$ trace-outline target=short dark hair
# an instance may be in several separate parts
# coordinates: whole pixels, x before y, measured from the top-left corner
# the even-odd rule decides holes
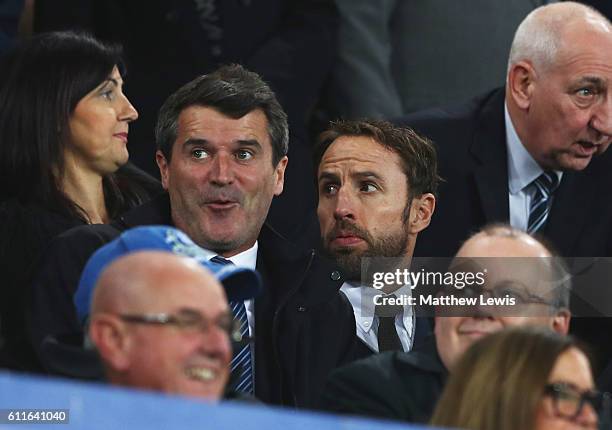
[[[160,109],[155,132],[156,136],[157,149],[161,151],[167,160],[171,160],[172,148],[178,133],[178,117],[183,110],[192,106],[202,106],[212,108],[227,116],[235,119],[240,118],[257,109],[261,109],[266,116],[268,123],[268,131],[273,149],[272,162],[275,167],[288,150],[289,134],[287,116],[270,87],[261,79],[259,75],[246,69],[239,65],[234,64],[221,67],[212,73],[200,76],[181,87],[166,100]]]
[[[314,152],[314,166],[317,171],[324,154],[331,144],[338,138],[342,136],[363,136],[370,137],[383,146],[398,154],[402,162],[402,167],[407,179],[409,194],[408,199],[427,193],[437,194],[437,189],[440,179],[437,169],[437,156],[435,147],[432,142],[418,134],[412,128],[395,126],[389,122],[380,120],[369,120],[340,120],[331,123],[329,128],[320,135]]]
[[[59,185],[64,165],[64,155],[69,129],[69,120],[80,100],[104,81],[116,65],[123,76],[124,71],[120,47],[101,43],[90,35],[71,32],[54,32],[39,34],[17,45],[0,60],[0,158],[0,195],[9,198],[15,198],[25,203],[35,202],[69,216],[75,216],[86,221],[87,215],[62,192]],[[110,197],[109,212],[113,213],[113,207],[123,211],[118,181],[112,173],[104,178],[105,197]]]

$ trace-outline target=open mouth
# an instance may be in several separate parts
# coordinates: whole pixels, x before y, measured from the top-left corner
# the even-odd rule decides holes
[[[595,144],[589,141],[578,141],[577,144],[579,155],[586,156],[590,156],[594,154],[598,149],[600,145]]]
[[[185,372],[188,377],[195,380],[205,382],[209,382],[217,378],[217,372],[209,368],[203,367],[189,367]]]

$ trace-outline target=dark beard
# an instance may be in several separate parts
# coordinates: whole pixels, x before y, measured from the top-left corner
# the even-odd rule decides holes
[[[326,252],[334,259],[336,263],[342,270],[347,280],[361,282],[362,268],[362,258],[375,257],[401,258],[405,256],[406,248],[408,241],[408,230],[405,223],[401,230],[392,233],[380,238],[374,238],[367,232],[345,221],[339,221],[328,237],[324,242]],[[367,250],[361,253],[349,248],[343,248],[332,250],[329,249],[328,244],[335,235],[337,230],[349,231],[364,240],[368,246]]]

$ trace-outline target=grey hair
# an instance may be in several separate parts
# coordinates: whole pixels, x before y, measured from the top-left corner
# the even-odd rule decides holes
[[[537,68],[545,68],[555,62],[557,54],[562,43],[562,32],[569,22],[587,18],[600,22],[607,27],[611,26],[610,21],[598,11],[591,7],[580,3],[568,1],[546,5],[535,9],[524,19],[518,27],[513,40],[510,51],[507,71],[509,72],[513,65],[524,60],[528,60]]]

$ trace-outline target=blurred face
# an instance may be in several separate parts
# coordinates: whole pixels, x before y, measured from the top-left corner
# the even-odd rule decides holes
[[[530,89],[530,97],[527,108],[525,133],[521,138],[534,159],[545,169],[570,170],[578,171],[586,168],[593,157],[606,151],[612,140],[612,58],[609,54],[612,50],[612,34],[608,28],[587,27],[583,22],[568,26],[567,30],[554,65],[542,70],[531,69],[533,79]]]
[[[129,122],[137,119],[138,114],[122,91],[123,81],[116,66],[114,67],[109,77],[97,87],[79,101],[69,120],[69,139],[65,154],[66,164],[76,163],[87,169],[103,175],[113,172],[128,161],[128,152],[127,147]]]
[[[535,430],[564,430],[597,429],[597,414],[591,405],[587,402],[576,417],[568,418],[562,414],[574,408],[575,403],[568,399],[560,399],[556,401],[557,407],[554,400],[551,396],[545,395],[542,400],[536,412],[536,419]],[[577,395],[594,389],[590,366],[587,358],[581,351],[575,348],[571,348],[559,356],[551,373],[548,380],[549,384],[560,384],[565,385],[570,396]]]
[[[169,192],[174,223],[200,245],[226,256],[234,255],[251,247],[258,236],[273,197],[282,193],[287,157],[283,157],[276,167],[272,167],[272,147],[267,127],[267,119],[262,110],[255,110],[238,119],[232,119],[209,107],[191,106],[182,111],[179,117],[177,138],[172,148],[171,162],[167,160],[159,150],[157,156],[163,185]]]
[[[407,179],[402,169],[399,155],[382,146],[370,137],[360,136],[341,136],[334,141],[323,155],[318,171],[319,202],[317,212],[320,224],[323,243],[326,250],[346,273],[349,279],[358,280],[361,272],[361,258],[367,256],[404,257],[409,249],[409,236],[410,232],[407,221],[409,209]]]
[[[148,300],[123,314],[147,314],[164,313],[192,319],[196,318],[206,322],[206,326],[180,327],[169,325],[162,325],[131,323],[123,323],[126,331],[126,367],[123,371],[127,385],[170,393],[218,400],[222,395],[229,376],[229,367],[232,353],[228,334],[217,323],[231,318],[224,292],[220,284],[210,276],[176,271],[150,280],[150,293]],[[158,288],[163,283],[164,287]]]
[[[510,315],[495,311],[495,307],[483,306],[476,306],[465,311],[466,316],[435,316],[435,333],[438,350],[443,363],[449,369],[474,342],[482,337],[507,327],[533,325],[549,327],[555,331],[566,334],[569,327],[569,312],[562,310],[556,312],[543,302],[552,300],[549,284],[545,278],[547,272],[540,263],[549,263],[546,259],[551,256],[544,247],[527,235],[515,238],[488,236],[481,233],[470,239],[463,245],[456,256],[473,259],[487,269],[484,289],[503,288],[516,290],[523,296],[540,300],[519,307]]]

